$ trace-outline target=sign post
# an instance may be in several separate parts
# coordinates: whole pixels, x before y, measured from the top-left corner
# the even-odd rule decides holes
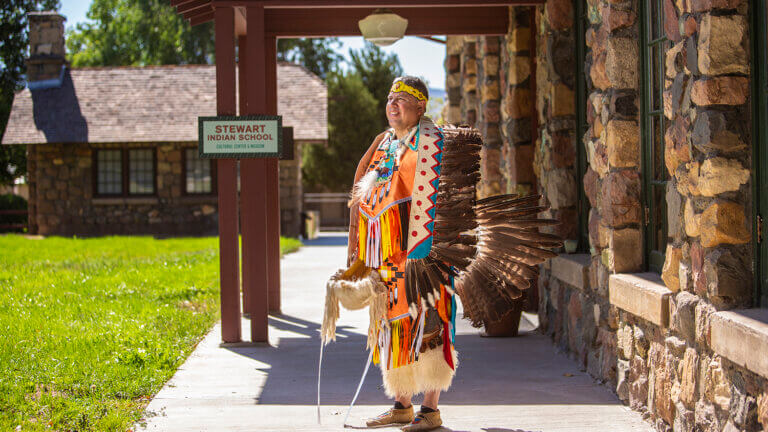
[[[269,204],[264,199],[268,194],[264,167],[270,158],[276,165],[278,158],[284,158],[289,149],[284,149],[282,117],[275,115],[253,115],[231,116],[222,115],[213,117],[198,117],[199,141],[199,154],[201,158],[216,158],[222,160],[240,160],[241,187],[249,192],[240,197],[241,216],[248,221],[241,224],[243,268],[243,296],[246,303],[245,310],[251,314],[251,342],[267,342],[268,283],[266,218]],[[235,240],[236,245],[238,232],[234,232]],[[226,264],[222,256],[222,267]]]

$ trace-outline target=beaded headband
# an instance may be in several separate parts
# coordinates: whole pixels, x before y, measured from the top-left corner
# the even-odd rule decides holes
[[[402,81],[396,81],[393,85],[390,91],[391,93],[404,92],[410,94],[420,101],[427,101],[427,97],[420,91],[413,87],[406,84]]]

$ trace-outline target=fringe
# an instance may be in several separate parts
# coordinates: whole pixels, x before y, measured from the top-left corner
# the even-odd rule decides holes
[[[368,267],[377,268],[381,266],[384,261],[396,254],[405,250],[407,246],[408,221],[410,206],[410,200],[391,205],[380,213],[378,217],[372,218],[360,211],[358,231],[358,242],[359,257]]]
[[[424,323],[424,310],[416,319],[412,319],[409,315],[390,322],[383,320],[377,328],[378,332],[378,343],[374,346],[373,359],[374,364],[381,364],[383,369],[389,370],[408,365],[418,360],[423,337]]]
[[[321,339],[326,344],[330,341],[335,340],[336,332],[336,323],[339,317],[340,304],[349,310],[357,310],[369,305],[369,325],[367,343],[367,348],[372,350],[377,344],[377,337],[379,333],[379,324],[383,317],[386,317],[387,308],[386,299],[386,287],[382,281],[378,271],[370,270],[363,278],[344,279],[343,271],[339,270],[326,284],[326,298],[324,315],[321,327]]]

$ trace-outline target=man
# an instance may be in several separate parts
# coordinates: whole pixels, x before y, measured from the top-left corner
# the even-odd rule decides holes
[[[450,387],[457,361],[453,343],[456,304],[451,289],[438,284],[435,289],[440,295],[420,302],[421,306],[408,303],[406,294],[409,287],[405,275],[406,259],[423,258],[431,245],[436,191],[442,150],[442,131],[425,115],[428,96],[427,86],[418,78],[406,76],[395,79],[387,100],[386,113],[390,129],[378,135],[359,163],[355,176],[355,185],[352,192],[348,255],[348,266],[358,260],[379,272],[387,290],[387,316],[377,328],[378,343],[374,350],[374,361],[380,365],[386,394],[395,400],[394,407],[366,423],[370,427],[404,423],[403,431],[431,430],[442,425],[438,406],[440,392]],[[425,393],[420,411],[415,414],[410,398],[419,393]]]

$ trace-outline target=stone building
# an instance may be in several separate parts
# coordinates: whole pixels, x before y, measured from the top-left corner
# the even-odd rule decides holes
[[[446,62],[448,102],[446,121],[474,124],[484,135],[481,194],[539,192],[561,225],[553,229],[566,239],[566,251],[541,269],[539,284],[539,317],[544,330],[594,377],[612,387],[623,402],[646,415],[659,431],[768,431],[768,239],[763,239],[762,215],[767,215],[768,135],[765,131],[768,82],[765,2],[734,0],[548,0],[538,7],[510,7],[510,29],[504,37],[448,37]]]
[[[178,235],[214,235],[218,232],[216,174],[215,160],[198,158],[197,117],[216,114],[215,66],[204,65],[80,68],[69,68],[64,57],[64,18],[54,12],[30,13],[30,57],[28,61],[27,88],[16,94],[2,144],[26,144],[28,151],[29,220],[30,232],[46,235],[91,235],[124,234]],[[298,236],[301,224],[302,198],[300,159],[301,145],[326,143],[327,139],[327,90],[323,81],[298,64],[278,63],[278,112],[283,118],[283,125],[293,127],[294,159],[279,162],[280,180],[281,230],[283,235]]]

